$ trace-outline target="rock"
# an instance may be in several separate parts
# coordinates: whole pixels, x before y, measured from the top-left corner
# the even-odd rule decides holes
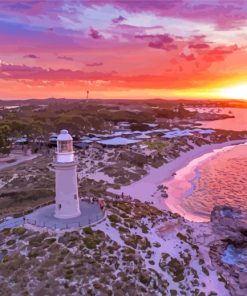
[[[247,295],[247,272],[246,274],[247,266],[247,218],[241,210],[230,206],[216,206],[211,213],[211,222],[213,234],[215,238],[214,242],[211,243],[210,248],[210,256],[214,265],[220,273],[222,273],[227,280],[231,294],[241,296]],[[234,253],[237,259],[234,261]],[[237,255],[241,253],[241,256]]]
[[[246,218],[247,219],[241,211],[241,210],[228,206],[216,206],[211,213],[211,217],[210,220],[211,220],[214,232],[223,237],[239,243],[242,243],[247,242],[247,223],[246,223],[244,218]]]

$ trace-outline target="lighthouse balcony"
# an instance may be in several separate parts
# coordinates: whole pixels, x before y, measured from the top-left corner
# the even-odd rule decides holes
[[[57,152],[56,156],[53,157],[53,163],[56,164],[60,164],[58,163],[63,164],[67,163],[70,164],[76,164],[78,161],[78,157],[73,154],[69,153],[61,153],[63,154],[59,153],[59,155]]]

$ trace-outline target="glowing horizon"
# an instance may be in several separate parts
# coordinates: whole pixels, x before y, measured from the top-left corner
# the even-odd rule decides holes
[[[203,0],[144,1],[96,0],[63,0],[59,1],[37,0],[2,0],[0,4],[0,38],[1,42],[0,57],[0,99],[16,99],[54,97],[85,98],[88,89],[90,98],[123,98],[144,99],[158,97],[162,98],[225,99],[247,99],[247,75],[246,71],[247,59],[247,3],[240,0],[216,1]]]

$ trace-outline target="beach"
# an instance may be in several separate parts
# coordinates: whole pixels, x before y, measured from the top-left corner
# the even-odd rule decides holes
[[[209,219],[201,219],[197,217],[192,215],[188,215],[185,211],[178,207],[177,199],[173,199],[173,195],[169,194],[167,199],[161,198],[161,193],[157,189],[158,186],[163,184],[165,185],[169,182],[174,178],[174,174],[183,168],[187,166],[190,162],[195,161],[200,158],[200,162],[210,156],[209,154],[219,149],[245,143],[247,140],[235,140],[217,144],[213,144],[205,145],[200,147],[196,147],[190,151],[181,153],[179,157],[165,164],[158,168],[150,168],[149,173],[140,180],[131,184],[126,186],[122,186],[120,190],[111,190],[111,192],[118,194],[122,194],[136,198],[144,202],[150,202],[154,204],[157,208],[161,209],[168,209],[172,211],[180,214],[189,220],[197,222],[207,221]]]

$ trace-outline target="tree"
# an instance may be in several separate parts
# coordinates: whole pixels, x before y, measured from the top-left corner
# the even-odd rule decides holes
[[[0,153],[5,154],[9,154],[11,149],[11,143],[9,139],[10,135],[10,128],[7,124],[0,126]]]

